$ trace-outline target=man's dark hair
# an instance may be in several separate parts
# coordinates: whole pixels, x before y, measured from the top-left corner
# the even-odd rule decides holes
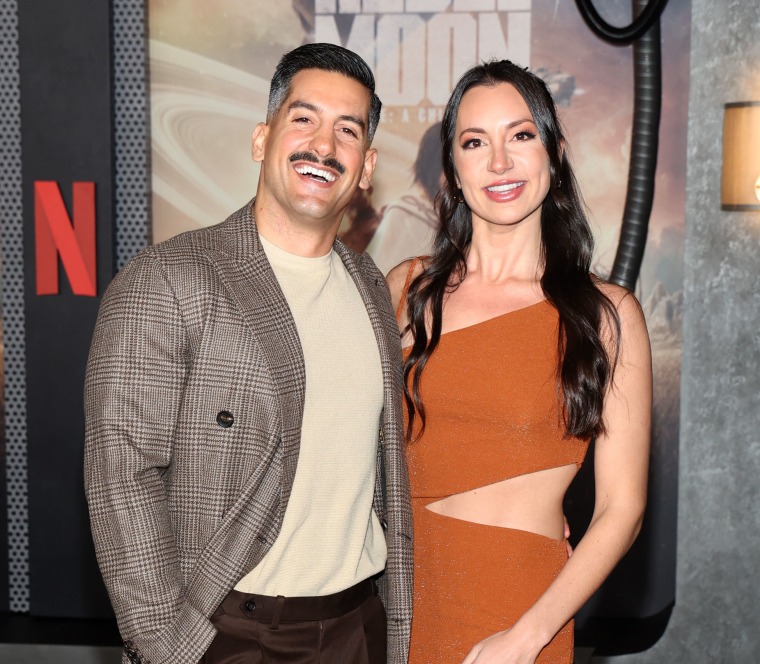
[[[301,46],[283,55],[276,68],[270,84],[267,115],[267,122],[279,111],[289,93],[292,79],[299,71],[310,69],[315,69],[342,74],[357,81],[369,91],[371,100],[369,116],[369,125],[367,129],[368,144],[372,142],[380,118],[381,102],[375,92],[375,81],[372,71],[364,60],[354,52],[337,45],[326,43],[310,43]]]

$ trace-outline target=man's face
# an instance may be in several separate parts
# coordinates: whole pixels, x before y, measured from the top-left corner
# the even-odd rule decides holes
[[[375,164],[377,152],[369,147],[367,138],[371,94],[361,83],[341,74],[314,69],[299,71],[292,79],[289,93],[280,110],[265,124],[258,125],[253,134],[253,159],[262,163],[256,206],[278,222],[296,226],[318,227],[331,230],[338,225],[357,187],[368,189]]]

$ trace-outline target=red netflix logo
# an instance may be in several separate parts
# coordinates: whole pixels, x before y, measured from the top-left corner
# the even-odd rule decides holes
[[[57,181],[35,181],[34,187],[35,236],[36,240],[36,291],[38,295],[59,294],[58,263],[59,255],[74,295],[97,296],[95,224],[96,219],[95,204],[95,182],[73,182],[73,223],[68,214]]]

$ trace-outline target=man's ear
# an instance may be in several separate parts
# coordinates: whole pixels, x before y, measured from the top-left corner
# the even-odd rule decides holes
[[[377,157],[377,150],[374,148],[369,148],[365,154],[363,170],[359,185],[360,188],[364,190],[368,189],[370,185],[371,179],[375,169]]]
[[[268,126],[264,123],[259,123],[252,132],[252,159],[256,162],[262,162],[264,159],[267,134],[268,134]]]

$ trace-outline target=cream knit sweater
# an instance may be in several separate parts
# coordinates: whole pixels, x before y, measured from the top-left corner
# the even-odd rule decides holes
[[[291,255],[261,237],[262,244],[295,319],[306,365],[306,391],[299,458],[293,487],[279,537],[259,564],[238,583],[235,590],[265,595],[318,596],[341,591],[382,570],[386,561],[386,545],[381,527],[372,507],[379,421],[383,402],[382,372],[377,344],[364,304],[340,257],[333,251],[324,257],[310,258]]]

